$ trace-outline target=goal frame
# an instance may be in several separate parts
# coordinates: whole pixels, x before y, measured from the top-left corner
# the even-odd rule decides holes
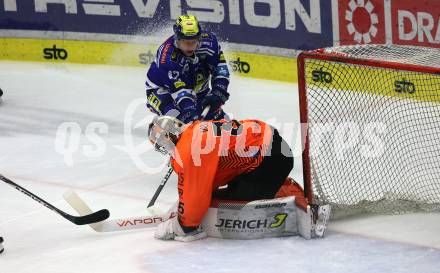
[[[431,74],[440,74],[440,68],[411,64],[380,60],[376,60],[354,57],[342,52],[330,51],[331,49],[322,48],[315,50],[301,52],[297,58],[298,84],[299,100],[300,116],[302,144],[303,151],[302,154],[303,172],[304,190],[304,194],[310,203],[314,202],[313,184],[312,177],[312,170],[310,162],[310,147],[308,129],[308,117],[306,85],[305,63],[307,59],[311,59],[348,64],[359,65],[380,68],[387,68],[391,69],[424,73]]]

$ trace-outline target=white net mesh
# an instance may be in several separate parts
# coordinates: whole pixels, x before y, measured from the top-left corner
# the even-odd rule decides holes
[[[357,45],[355,46],[343,46],[325,49],[325,53],[344,53],[346,56],[357,59],[365,59],[381,61],[383,60],[401,64],[410,64],[436,68],[440,68],[440,57],[438,48],[431,48],[412,46],[386,45]]]
[[[349,64],[340,58],[316,59],[312,53],[304,58],[305,90],[299,90],[305,94],[306,101],[301,101],[301,107],[307,107],[310,170],[304,170],[310,173],[315,202],[332,204],[336,217],[364,212],[387,213],[401,213],[413,211],[432,211],[440,209],[440,75],[426,72],[403,70],[397,67],[402,63],[440,68],[440,50],[414,47],[399,46],[370,45],[326,49],[315,56],[326,54],[344,56],[353,59],[383,60],[397,63],[396,68],[389,68],[364,64],[362,62]]]

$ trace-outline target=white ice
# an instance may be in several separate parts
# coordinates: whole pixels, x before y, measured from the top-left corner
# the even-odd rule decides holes
[[[146,120],[151,118],[144,106],[144,79],[145,69],[110,66],[50,64],[0,61],[0,86],[5,93],[0,109],[0,172],[62,209],[75,214],[61,196],[66,190],[73,189],[89,202],[94,210],[109,208],[112,218],[146,214],[146,205],[167,170],[160,167],[166,159],[155,152],[146,143]],[[367,216],[331,222],[326,239],[308,241],[298,237],[293,237],[247,241],[220,240],[211,238],[191,243],[155,241],[152,229],[99,235],[86,226],[76,226],[7,185],[0,182],[0,235],[5,238],[5,251],[0,257],[0,273],[119,272],[135,273],[140,272],[254,272],[324,272],[328,273],[361,272],[440,272],[440,218],[438,214],[418,214],[395,216]],[[231,98],[225,109],[237,118],[259,118],[274,124],[295,147],[295,167],[291,175],[302,182],[302,171],[298,130],[298,109],[297,86],[292,84],[232,77]],[[157,202],[158,208],[167,209],[177,199],[176,178],[172,177]],[[67,122],[77,128],[56,140],[58,128]],[[70,147],[72,156],[65,156],[60,152]],[[74,136],[80,136],[77,143]]]

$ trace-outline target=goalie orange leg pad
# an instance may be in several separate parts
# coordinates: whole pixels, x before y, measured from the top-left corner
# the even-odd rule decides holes
[[[307,211],[308,202],[304,195],[304,192],[301,186],[295,181],[291,178],[287,177],[284,183],[278,191],[275,197],[278,198],[286,197],[291,196],[295,196],[295,202],[297,207],[299,207],[305,211]]]

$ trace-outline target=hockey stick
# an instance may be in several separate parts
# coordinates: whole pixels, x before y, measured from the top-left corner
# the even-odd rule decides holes
[[[165,176],[162,180],[157,189],[155,193],[147,206],[147,208],[148,208],[152,207],[155,203],[159,195],[160,194],[171,175],[173,171],[173,168],[170,166]],[[205,107],[201,115],[201,119],[205,118],[208,113],[210,109],[210,107],[209,105]],[[153,211],[153,209],[148,210],[151,211]]]
[[[161,223],[169,219],[176,217],[178,215],[174,212],[170,212],[172,213],[161,215],[151,216],[147,216],[131,217],[111,220],[107,220],[99,223],[90,224],[89,226],[96,232],[107,232],[124,231],[138,229],[150,228],[155,227]],[[67,191],[63,196],[64,198],[69,204],[77,213],[81,215],[85,215],[91,213],[92,211],[88,205],[86,204],[84,200],[80,198],[78,194],[73,191]]]
[[[152,207],[157,199],[171,175],[173,171],[173,168],[171,167],[169,167],[168,171],[164,178],[163,178],[156,191],[149,203],[147,207],[148,208]]]
[[[90,211],[90,213],[79,216],[74,216],[67,213],[57,208],[46,201],[42,199],[26,189],[7,178],[0,174],[0,180],[1,180],[12,187],[28,196],[39,203],[57,213],[66,219],[73,223],[77,225],[82,225],[94,223],[102,221],[106,219],[110,216],[109,211],[105,209],[95,212]]]

